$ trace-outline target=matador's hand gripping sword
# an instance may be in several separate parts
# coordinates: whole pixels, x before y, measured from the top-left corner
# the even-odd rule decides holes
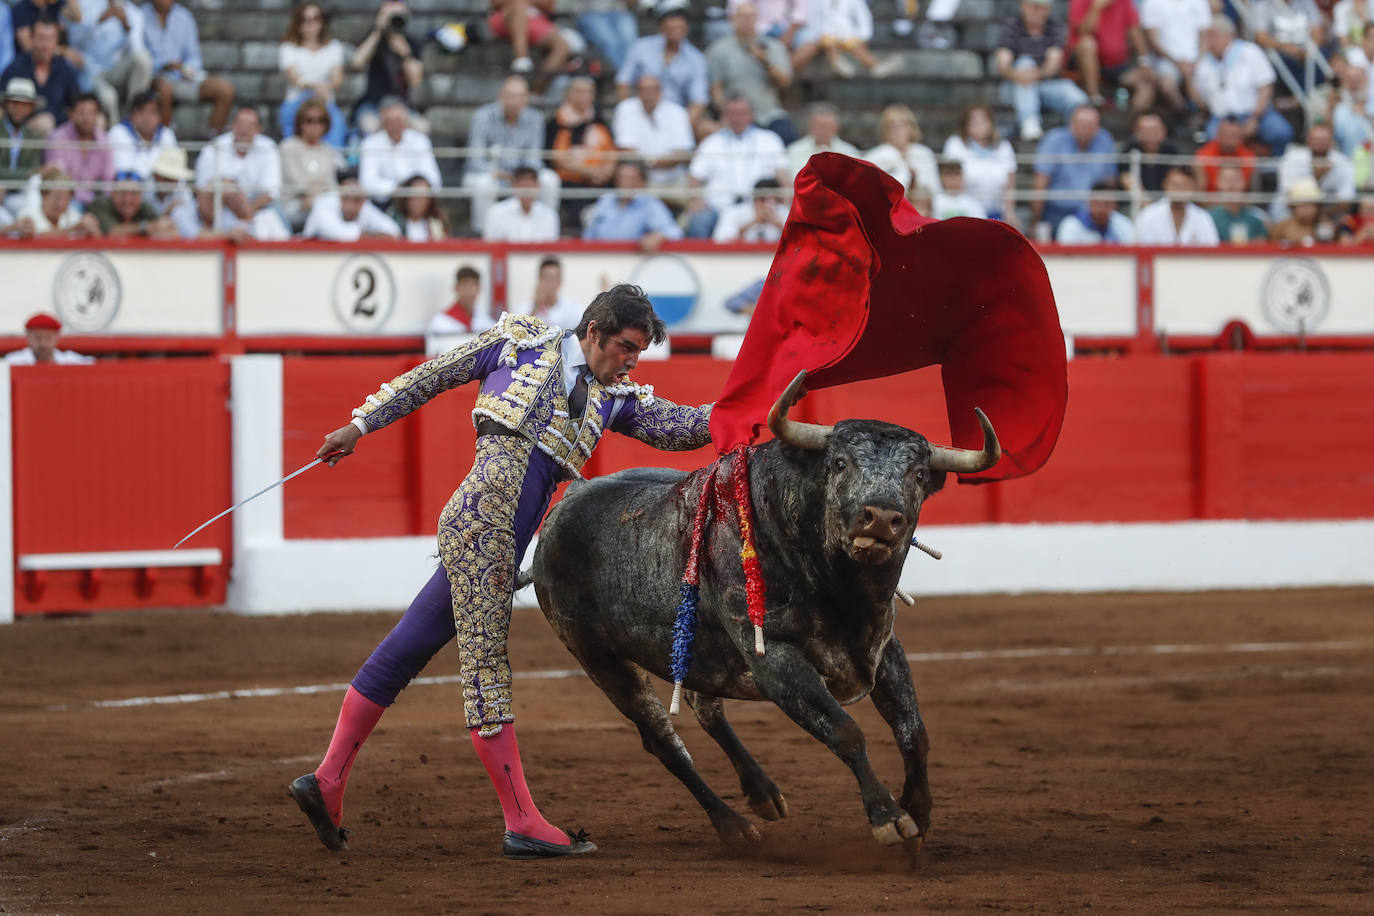
[[[192,537],[216,521],[251,501],[320,464],[342,453],[342,449],[316,458],[304,466],[267,486],[209,519],[181,539],[172,549],[176,549]]]

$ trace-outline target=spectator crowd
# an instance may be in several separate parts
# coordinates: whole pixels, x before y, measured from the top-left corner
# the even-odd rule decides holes
[[[380,2],[366,35],[335,36],[328,5],[308,0],[292,8],[277,58],[285,87],[271,131],[256,105],[235,105],[235,83],[205,70],[194,8],[171,0],[0,0],[0,231],[19,237],[64,235],[350,241],[373,236],[423,242],[457,235],[535,244],[566,237],[637,242],[645,251],[679,238],[773,243],[781,235],[792,180],[813,154],[830,151],[868,160],[892,177],[926,216],[1003,219],[1042,241],[1076,244],[1218,245],[1256,242],[1373,244],[1374,0],[1249,0],[1241,27],[1237,7],[1219,0],[1070,0],[1062,20],[1049,0],[1024,0],[998,31],[988,63],[1006,106],[970,105],[949,137],[929,137],[909,104],[884,107],[871,148],[851,143],[840,106],[816,101],[794,122],[800,80],[822,98],[827,79],[913,80],[903,53],[875,50],[875,17],[911,11],[882,0],[794,0],[728,0],[714,40],[694,45],[686,0],[581,3],[574,19],[562,23],[552,0],[491,0],[489,16],[417,37],[405,2]],[[443,169],[423,109],[426,41],[456,55],[475,42],[511,44],[510,67],[492,100],[473,111],[464,136],[446,138],[467,148],[460,168]],[[174,131],[175,110],[194,104],[213,138],[190,157]],[[364,88],[346,111],[339,96],[349,70],[366,75]],[[649,34],[639,35],[640,13],[654,22]],[[1111,133],[1125,115],[1130,135]]]

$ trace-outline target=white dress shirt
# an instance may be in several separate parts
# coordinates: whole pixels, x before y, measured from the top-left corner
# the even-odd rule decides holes
[[[399,184],[416,175],[424,177],[435,190],[441,187],[440,173],[430,139],[418,131],[408,128],[403,133],[399,142],[393,143],[386,131],[379,131],[366,137],[361,143],[359,153],[359,182],[371,198],[378,199],[389,197]]]
[[[712,240],[718,243],[741,242],[775,242],[781,237],[781,227],[787,216],[787,209],[779,205],[770,205],[770,209],[778,221],[777,225],[767,222],[756,222],[756,209],[754,200],[732,205],[721,211],[712,235]]]
[[[152,141],[145,141],[126,120],[111,127],[107,133],[107,140],[112,152],[114,170],[116,174],[127,171],[136,173],[144,180],[149,180],[159,150],[164,147],[173,147],[177,145],[177,139],[171,128],[159,127]]]
[[[1235,38],[1220,60],[1205,52],[1198,60],[1195,70],[1194,80],[1198,91],[1212,116],[1236,115],[1247,118],[1254,115],[1261,89],[1276,82],[1276,74],[1265,54],[1256,44]]]
[[[910,143],[904,153],[891,144],[881,144],[864,154],[865,159],[882,169],[909,190],[914,185],[933,194],[942,191],[936,158],[929,148],[919,143]]]
[[[1195,204],[1188,203],[1181,229],[1176,229],[1169,199],[1164,198],[1142,209],[1136,219],[1137,244],[1167,246],[1218,246],[1220,241],[1215,223],[1207,211]]]
[[[702,141],[690,163],[689,174],[705,186],[707,204],[718,212],[743,199],[752,198],[755,183],[763,178],[776,178],[787,169],[786,151],[777,133],[750,125],[743,135],[736,135],[727,128],[722,128]]]
[[[487,214],[483,230],[483,239],[489,241],[530,242],[546,242],[558,240],[560,227],[558,212],[539,200],[534,201],[528,213],[523,210],[520,197],[510,197],[491,206]]]
[[[53,353],[53,363],[59,365],[82,365],[95,363],[95,358],[72,351],[59,350],[55,349]],[[37,364],[33,350],[27,347],[20,350],[11,352],[5,355],[4,360],[9,366],[24,366]]]
[[[819,145],[809,133],[786,147],[788,162],[788,177],[793,180],[814,154],[822,152],[833,152],[860,159],[861,154],[853,145],[838,137],[826,146]]]
[[[689,152],[694,149],[695,141],[688,114],[683,106],[669,100],[660,100],[652,114],[645,111],[642,101],[635,96],[619,102],[614,109],[612,130],[615,143],[620,148],[632,150],[646,160],[662,159],[674,153]],[[669,184],[680,178],[685,168],[685,163],[676,167],[649,169],[647,178],[650,184]]]
[[[396,222],[369,201],[364,201],[357,219],[349,221],[344,218],[341,207],[341,196],[337,191],[317,196],[304,226],[302,234],[304,238],[315,238],[327,241],[351,242],[359,239],[365,234],[384,234],[393,238],[400,236],[400,229]]]
[[[195,183],[197,189],[207,189],[216,178],[233,180],[250,202],[262,194],[276,200],[281,190],[281,164],[279,152],[274,141],[262,134],[257,135],[247,153],[241,156],[236,149],[232,133],[226,133],[219,136],[204,149],[197,158]]]
[[[571,395],[579,375],[588,371],[586,356],[583,353],[580,340],[572,333],[567,333],[562,340],[561,351],[565,395]],[[571,327],[564,330],[571,331]]]

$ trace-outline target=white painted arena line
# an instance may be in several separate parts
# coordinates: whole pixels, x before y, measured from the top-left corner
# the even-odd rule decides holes
[[[1374,641],[1294,641],[1288,642],[1203,644],[1168,644],[1137,646],[1036,647],[1020,649],[975,650],[906,654],[910,662],[943,662],[981,660],[1162,655],[1356,651],[1374,649]],[[47,711],[66,711],[95,708],[122,708],[199,703],[212,701],[342,692],[350,685],[346,682],[282,687],[253,688],[208,692],[139,697],[50,706]],[[548,669],[513,673],[515,678],[529,680],[562,679],[586,677],[581,669]],[[457,675],[420,677],[411,682],[411,687],[454,684],[461,680]],[[1160,682],[1180,680],[1180,676],[1156,679]]]

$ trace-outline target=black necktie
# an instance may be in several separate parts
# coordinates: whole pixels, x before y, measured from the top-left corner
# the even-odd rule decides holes
[[[568,398],[569,414],[573,417],[579,417],[583,415],[587,401],[588,387],[585,371],[579,371],[576,382]]]

